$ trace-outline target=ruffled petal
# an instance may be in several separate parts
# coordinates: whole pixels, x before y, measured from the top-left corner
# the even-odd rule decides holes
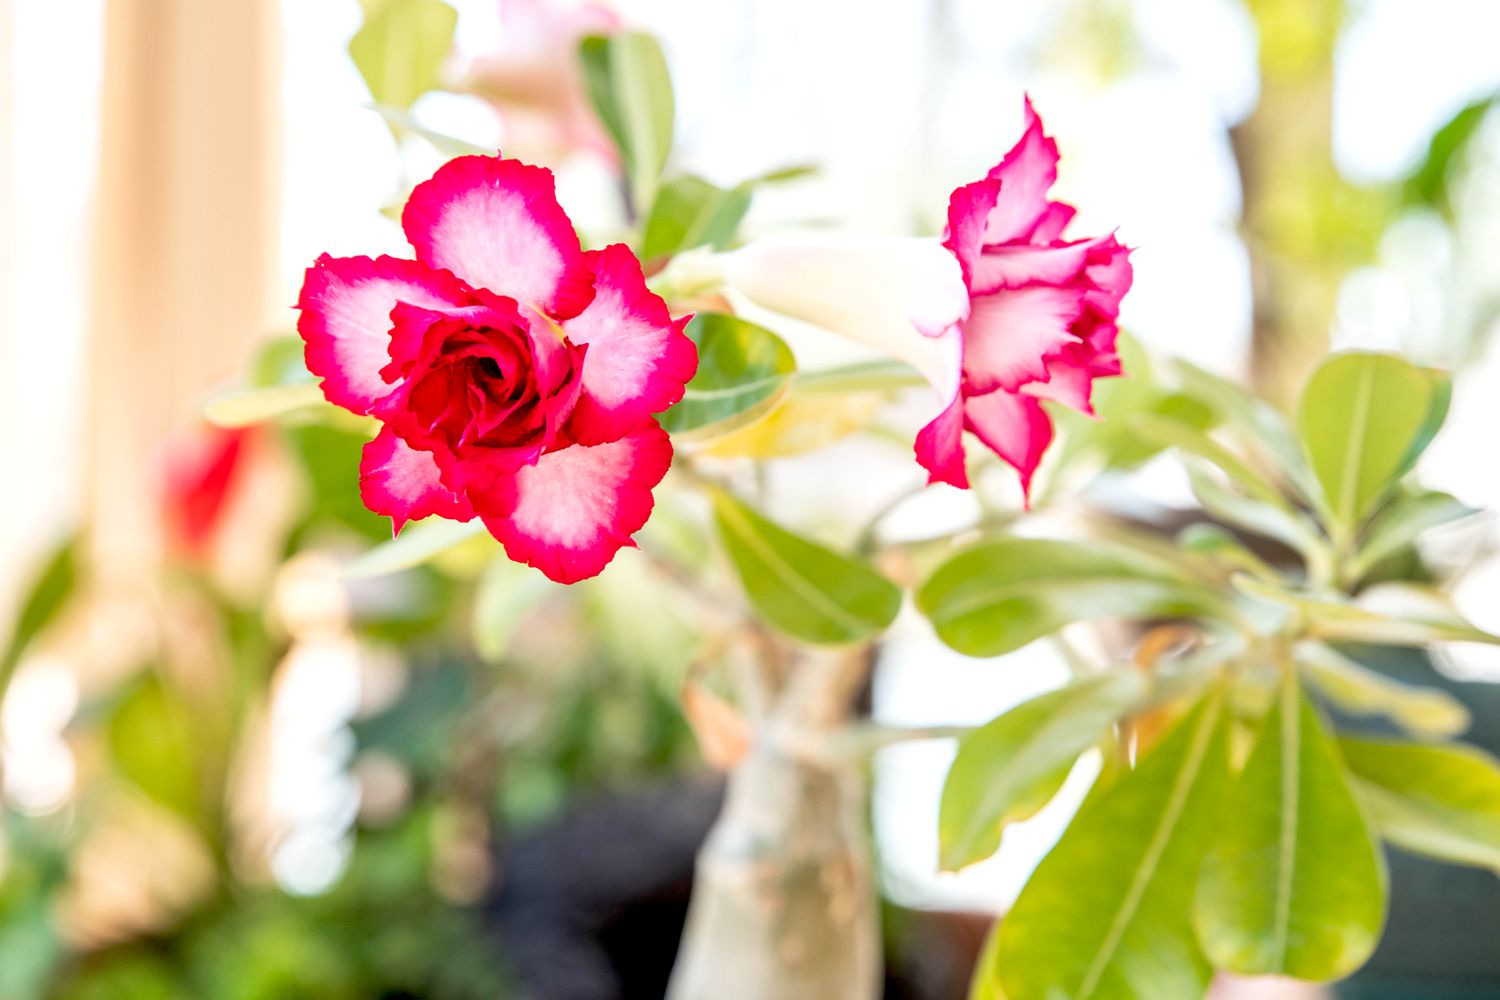
[[[998,389],[1014,391],[1027,382],[1047,380],[1045,357],[1078,339],[1069,330],[1083,312],[1082,290],[1063,287],[1031,286],[975,298],[968,321],[964,325],[965,350],[963,374],[970,391],[979,395]]]
[[[943,244],[959,262],[965,283],[973,291],[973,271],[983,250],[986,221],[992,213],[1002,193],[1000,180],[987,178],[958,188],[950,196],[947,227]]]
[[[556,200],[554,179],[550,170],[496,157],[468,156],[451,160],[413,191],[402,214],[402,226],[420,261],[449,270],[474,285],[543,310],[557,319],[576,315],[587,304],[592,291],[591,278],[571,222]]]
[[[1025,130],[1022,137],[1002,161],[987,174],[987,179],[1000,180],[1003,190],[987,220],[983,240],[985,244],[1003,243],[1027,237],[1036,227],[1049,208],[1047,194],[1056,179],[1059,156],[1056,143],[1044,134],[1042,124],[1028,97],[1025,102]]]
[[[576,445],[546,454],[535,465],[523,467],[482,494],[470,494],[487,528],[504,546],[511,559],[534,566],[555,582],[572,583],[598,574],[621,547],[633,544],[629,537],[645,525],[653,506],[652,489],[661,481],[672,461],[672,446],[666,433],[653,422],[617,441],[594,446]]]
[[[1110,237],[1103,237],[1074,243],[1045,246],[1014,244],[986,248],[974,260],[970,267],[970,288],[973,295],[987,295],[1000,290],[1017,288],[1030,284],[1060,285],[1069,282],[1083,270],[1092,250]]]
[[[390,361],[391,314],[398,302],[432,309],[459,306],[469,300],[469,289],[450,274],[435,271],[418,262],[386,257],[333,258],[325,253],[306,273],[298,302],[298,330],[305,343],[305,359],[309,371],[322,378],[322,390],[329,401],[363,415],[391,389],[380,373]]]
[[[1021,388],[1020,393],[1042,399],[1049,399],[1089,415],[1093,415],[1091,400],[1092,381],[1095,375],[1086,364],[1080,364],[1065,355],[1057,359],[1049,359],[1047,366],[1049,374],[1048,381],[1028,383]]]
[[[964,400],[965,426],[986,445],[1018,472],[1023,492],[1028,496],[1033,475],[1053,437],[1053,428],[1050,420],[1038,400],[1032,396],[998,391],[982,396],[971,396]]]
[[[964,426],[964,400],[956,395],[941,412],[917,433],[914,450],[917,460],[929,473],[928,484],[940,482],[962,489],[969,488],[962,437]]]
[[[360,468],[360,493],[365,506],[375,513],[391,517],[394,533],[399,533],[406,522],[434,515],[461,521],[469,520],[475,515],[468,501],[448,490],[441,482],[438,467],[431,453],[412,449],[388,427],[383,427],[377,437],[365,445]]]
[[[1048,244],[1061,238],[1063,232],[1076,214],[1076,209],[1070,205],[1058,202],[1051,202],[1046,208],[1028,235],[1027,241],[1034,244]]]
[[[697,367],[697,348],[683,331],[690,316],[673,321],[663,300],[647,289],[638,259],[625,245],[616,244],[585,255],[595,274],[595,296],[583,312],[562,325],[570,342],[588,347],[582,370],[582,392],[569,426],[581,443],[593,443],[614,440],[680,400]]]

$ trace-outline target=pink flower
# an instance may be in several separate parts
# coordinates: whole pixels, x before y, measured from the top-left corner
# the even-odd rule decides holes
[[[1054,432],[1041,401],[1046,398],[1090,414],[1093,379],[1122,374],[1115,346],[1119,305],[1133,278],[1127,250],[1111,235],[1074,241],[1060,239],[1076,209],[1047,197],[1056,176],[1058,152],[1028,100],[1025,106],[1026,129],[1020,141],[984,179],[957,189],[950,198],[945,246],[959,263],[968,292],[969,306],[957,323],[938,329],[919,327],[920,332],[943,342],[950,369],[939,387],[944,394],[944,409],[917,435],[916,454],[931,480],[967,488],[962,437],[966,429],[1018,471],[1025,492]]]
[[[162,474],[161,510],[167,544],[190,559],[203,559],[223,526],[230,499],[243,475],[248,444],[253,434],[249,428],[223,429],[211,426],[202,426],[175,432],[167,441]]]
[[[557,203],[551,171],[498,157],[471,156],[452,160],[412,192],[401,221],[417,260],[321,257],[307,272],[298,305],[307,363],[331,402],[382,421],[380,433],[366,446],[361,467],[361,495],[368,509],[391,517],[397,532],[406,521],[433,515],[465,521],[478,516],[514,560],[535,566],[554,581],[573,582],[597,574],[650,516],[653,490],[673,458],[670,440],[652,416],[679,400],[697,365],[696,349],[660,298],[646,289],[639,261],[623,244],[583,253],[569,218]]]
[[[615,147],[596,116],[586,92],[578,50],[579,41],[589,34],[613,34],[621,29],[621,22],[613,10],[595,3],[559,4],[554,0],[500,0],[500,47],[491,55],[475,62],[466,85],[493,105],[503,119],[505,147],[533,161],[557,164],[575,150],[589,150],[615,161]]]

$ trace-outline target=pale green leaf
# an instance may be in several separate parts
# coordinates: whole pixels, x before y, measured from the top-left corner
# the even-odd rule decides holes
[[[836,644],[858,641],[880,632],[890,624],[900,607],[901,590],[869,566],[789,533],[721,491],[713,499],[719,534],[751,603],[769,623],[795,638],[814,643]]]
[[[687,386],[682,400],[661,415],[661,426],[680,440],[704,440],[722,436],[765,417],[783,396],[795,371],[795,358],[785,343],[769,330],[734,316],[720,313],[700,313],[687,326],[687,333],[698,346],[699,370]]]
[[[604,36],[588,36],[579,43],[586,88],[599,117],[616,144],[630,177],[637,210],[645,213],[654,201],[657,183],[671,149],[674,123],[674,100],[669,70],[657,41],[648,33],[628,31]]]
[[[1424,531],[1479,513],[1446,493],[1431,491],[1396,497],[1372,519],[1352,568],[1355,578],[1363,576],[1382,561],[1411,546]]]
[[[1004,538],[982,543],[960,552],[939,567],[917,592],[917,607],[928,617],[941,639],[955,650],[973,656],[994,656],[1017,649],[1070,623],[1108,617],[1162,617],[1210,610],[1218,604],[1213,594],[1160,564],[1097,542],[1081,543],[1044,539]]]
[[[408,109],[420,96],[442,85],[441,69],[451,50],[457,21],[457,10],[440,0],[387,0],[367,9],[365,22],[349,43],[349,53],[364,79],[376,104],[398,109]]]
[[[1294,647],[1293,655],[1307,682],[1337,708],[1355,716],[1382,715],[1413,735],[1428,739],[1449,739],[1465,731],[1471,723],[1470,711],[1459,701],[1443,689],[1404,684],[1365,667],[1321,643],[1303,642]]]
[[[941,868],[953,871],[989,856],[998,848],[1005,825],[1033,816],[1058,792],[1079,755],[1097,742],[1103,731],[1143,699],[1147,686],[1143,675],[1135,670],[1111,670],[1033,699],[1013,708],[962,739],[943,788],[939,824]]]
[[[435,518],[407,526],[400,535],[365,552],[352,562],[343,573],[345,579],[360,579],[383,575],[419,566],[484,533],[484,525],[477,518],[468,522],[461,522]]]
[[[244,427],[329,408],[318,382],[307,381],[281,385],[231,390],[212,397],[204,404],[203,415],[211,423],[224,428]]]
[[[1292,675],[1287,675],[1216,827],[1218,832],[1204,862],[1194,906],[1194,922],[1206,953],[1217,967],[1245,975],[1285,975],[1324,982],[1350,974],[1368,958],[1379,938],[1385,915],[1386,881],[1382,857],[1347,780],[1335,745]]]
[[[1449,391],[1447,377],[1390,355],[1366,353],[1344,353],[1326,360],[1310,378],[1299,403],[1298,430],[1332,517],[1351,530],[1415,462],[1446,416]]]
[[[1324,543],[1315,525],[1306,516],[1278,505],[1266,504],[1237,492],[1222,483],[1195,457],[1184,461],[1193,493],[1208,513],[1219,519],[1259,535],[1280,541],[1310,561],[1316,558]]]
[[[1397,847],[1442,860],[1500,871],[1500,766],[1491,754],[1470,745],[1435,746],[1344,737],[1340,742],[1342,754],[1383,837]]]
[[[751,189],[743,184],[726,190],[696,176],[683,176],[663,184],[656,197],[645,225],[641,245],[641,258],[650,261],[696,247],[707,246],[722,250],[729,245],[751,203]]]
[[[1174,447],[1188,454],[1194,455],[1214,465],[1245,489],[1252,499],[1272,507],[1288,509],[1287,501],[1274,486],[1229,449],[1205,432],[1179,422],[1148,414],[1140,414],[1133,419],[1138,433],[1164,447]]]
[[[1012,1000],[1201,1000],[1211,972],[1193,935],[1190,916],[1196,874],[1210,833],[1219,821],[1215,810],[1227,778],[1227,743],[1222,691],[1214,690],[1131,770],[1084,804],[1055,847],[1039,865],[1001,925],[992,962],[979,970],[979,975],[997,979],[1002,996]]]

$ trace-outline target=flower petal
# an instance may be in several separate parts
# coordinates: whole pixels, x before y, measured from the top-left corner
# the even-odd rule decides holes
[[[988,178],[959,187],[950,196],[947,227],[943,244],[959,262],[966,286],[973,292],[973,271],[983,249],[986,221],[993,212],[1002,193],[1000,180]]]
[[[970,288],[973,295],[987,295],[1002,289],[1017,288],[1029,284],[1059,285],[1070,281],[1083,269],[1091,251],[1110,236],[1068,244],[1049,246],[1016,244],[988,247],[974,259],[970,266]]]
[[[639,262],[627,246],[616,244],[585,255],[595,274],[595,296],[582,313],[561,325],[570,342],[588,347],[582,370],[582,392],[569,427],[583,444],[613,440],[680,400],[697,367],[697,350],[683,331],[690,316],[674,321],[662,299],[647,289]]]
[[[1001,163],[989,171],[987,179],[999,179],[1002,185],[1001,195],[987,220],[984,235],[984,244],[1005,243],[1025,237],[1035,229],[1049,208],[1047,194],[1056,179],[1059,156],[1056,143],[1044,134],[1042,124],[1028,97],[1025,102],[1025,133]]]
[[[1066,228],[1076,214],[1076,210],[1072,205],[1051,201],[1028,235],[1028,242],[1035,244],[1047,244],[1059,239]]]
[[[914,448],[917,460],[929,473],[928,484],[942,482],[961,489],[969,488],[962,437],[964,426],[964,401],[956,395],[941,412],[918,432]]]
[[[621,547],[632,544],[630,537],[646,523],[653,506],[652,490],[670,467],[673,449],[667,435],[654,421],[619,440],[595,446],[574,445],[545,455],[534,465],[522,467],[482,495],[472,496],[489,531],[502,543],[511,559],[534,566],[555,582],[572,583],[598,574]]]
[[[322,378],[322,390],[329,401],[363,415],[392,388],[381,376],[381,370],[390,362],[391,314],[398,302],[429,308],[460,306],[468,300],[469,289],[451,275],[433,270],[418,262],[386,257],[333,258],[325,253],[306,273],[298,302],[298,330],[305,343],[305,359],[309,371]]]
[[[979,394],[1001,389],[1012,392],[1027,382],[1047,380],[1044,357],[1077,340],[1069,329],[1082,313],[1084,299],[1081,289],[1037,285],[974,298],[969,319],[964,325],[965,351],[963,372],[970,391]]]
[[[420,260],[434,267],[447,269],[472,284],[543,310],[558,318],[574,316],[587,304],[591,291],[590,277],[571,222],[556,200],[554,178],[549,170],[498,157],[468,156],[451,160],[413,191],[402,214],[402,228]]]
[[[1053,436],[1053,425],[1038,400],[1032,396],[998,391],[986,395],[967,397],[964,402],[965,426],[1019,473],[1023,492],[1028,495],[1033,474]]]
[[[473,512],[468,501],[448,490],[440,480],[438,467],[431,453],[412,449],[388,427],[383,427],[377,437],[365,445],[360,468],[360,493],[365,506],[373,512],[392,517],[394,533],[398,533],[407,521],[435,515],[461,521],[471,520]]]

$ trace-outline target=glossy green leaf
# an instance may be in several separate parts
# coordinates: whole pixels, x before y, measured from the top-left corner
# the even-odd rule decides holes
[[[937,569],[917,592],[917,606],[932,623],[939,637],[955,650],[973,656],[993,656],[1015,650],[1070,623],[1108,617],[1157,617],[1206,610],[1216,605],[1212,594],[1161,565],[1107,545],[1043,539],[1005,538],[981,543],[957,554]]]
[[[597,114],[613,139],[630,176],[637,210],[645,213],[654,200],[658,179],[672,147],[674,122],[674,99],[669,71],[659,45],[651,35],[633,30],[605,36],[588,36],[579,43],[586,87]]]
[[[1404,684],[1365,667],[1321,643],[1303,642],[1294,647],[1293,655],[1307,682],[1336,707],[1352,715],[1382,715],[1413,735],[1428,739],[1448,739],[1459,735],[1469,727],[1471,719],[1468,709],[1452,695],[1442,689]]]
[[[796,369],[793,353],[777,335],[762,327],[726,313],[701,313],[690,322],[686,331],[698,346],[699,370],[688,384],[682,400],[661,415],[661,426],[680,439],[700,440],[725,435],[766,416],[783,396]]]
[[[939,821],[940,861],[943,870],[956,870],[991,855],[998,849],[1005,825],[1033,816],[1058,792],[1080,754],[1095,744],[1106,729],[1144,698],[1147,685],[1142,673],[1124,668],[1091,677],[1023,703],[962,738],[944,786]]]
[[[1218,967],[1244,975],[1275,974],[1322,982],[1344,976],[1363,965],[1378,941],[1385,915],[1386,881],[1382,857],[1346,778],[1337,748],[1292,675],[1288,673],[1227,804],[1216,822],[1217,834],[1204,861],[1194,908],[1194,922],[1206,953]]]
[[[227,391],[212,398],[204,405],[203,416],[211,423],[224,428],[246,427],[299,414],[333,408],[326,400],[318,383],[312,380],[287,384]]]
[[[1352,573],[1357,577],[1363,576],[1382,561],[1411,546],[1424,531],[1479,513],[1444,492],[1423,491],[1414,494],[1398,496],[1376,515],[1369,525],[1362,544],[1352,567]]]
[[[901,606],[901,590],[870,566],[789,533],[721,491],[714,496],[715,519],[723,543],[751,603],[770,624],[796,638],[813,643],[837,644],[865,639],[888,627]]]
[[[452,48],[457,19],[457,10],[440,0],[386,0],[367,9],[365,22],[349,43],[349,53],[377,104],[407,110],[419,97],[441,85],[441,69]]]
[[[1383,837],[1398,847],[1438,859],[1500,871],[1500,764],[1491,754],[1470,745],[1436,746],[1345,737],[1339,741],[1343,756]]]
[[[684,176],[665,183],[658,192],[645,226],[641,244],[641,258],[650,261],[702,245],[724,250],[733,239],[740,223],[750,206],[752,195],[751,189],[743,184],[726,190],[696,176]]]
[[[1222,691],[1215,689],[1130,771],[1085,803],[1051,852],[1043,859],[1001,925],[992,963],[980,969],[979,975],[997,978],[1001,994],[1010,1000],[1201,1000],[1211,972],[1193,934],[1189,915],[1197,871],[1210,833],[1218,824],[1216,807],[1227,779],[1227,740]]]
[[[1442,212],[1451,211],[1449,184],[1456,164],[1460,161],[1473,138],[1481,132],[1481,126],[1500,101],[1500,95],[1489,95],[1466,105],[1433,134],[1423,161],[1407,178],[1403,187],[1403,197],[1411,204],[1423,205]]]
[[[419,566],[484,533],[484,526],[479,519],[463,522],[434,518],[405,527],[400,535],[363,553],[346,568],[343,575],[345,579],[360,579],[383,575]]]
[[[1415,462],[1441,424],[1447,409],[1449,386],[1446,376],[1390,355],[1366,353],[1344,353],[1326,360],[1311,376],[1299,403],[1298,430],[1332,517],[1352,529]]]

